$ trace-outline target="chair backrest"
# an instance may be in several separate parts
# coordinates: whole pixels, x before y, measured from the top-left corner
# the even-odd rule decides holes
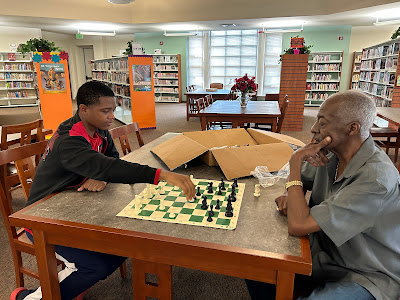
[[[285,95],[283,102],[280,108],[281,112],[281,115],[278,120],[277,128],[277,132],[280,133],[281,131],[281,130],[285,116],[287,108],[289,104],[288,95]]]
[[[210,85],[210,89],[211,88],[223,89],[223,83],[211,83]]]
[[[229,100],[236,100],[238,96],[237,96],[236,92],[231,90],[227,96],[226,99]]]
[[[200,111],[200,110],[205,108],[206,106],[204,100],[204,98],[200,98],[196,100],[195,99],[195,103],[198,111]]]
[[[136,122],[129,124],[125,125],[109,130],[110,133],[112,138],[114,139],[118,138],[120,142],[123,154],[125,155],[131,152],[132,151],[129,142],[128,137],[127,135],[131,133],[135,132],[138,140],[139,145],[141,148],[144,144],[142,135],[139,126],[137,122]]]
[[[41,141],[45,139],[42,133],[43,127],[43,121],[44,120],[40,119],[35,121],[23,124],[9,125],[2,126],[1,143],[1,150],[8,149],[9,145],[13,143],[7,141],[8,135],[13,134],[21,134],[20,145],[23,145],[31,143],[32,137],[32,130],[37,129],[36,137],[36,141]]]
[[[204,102],[206,107],[210,105],[211,104],[210,100],[210,96],[209,98],[210,95],[206,95],[204,99]]]
[[[279,94],[266,94],[265,97],[265,101],[279,101]]]

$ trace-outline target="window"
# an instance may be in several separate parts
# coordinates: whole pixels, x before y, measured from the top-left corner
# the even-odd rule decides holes
[[[230,30],[228,31],[211,31],[210,36],[210,40],[209,79],[209,83],[224,83],[224,88],[229,89],[234,83],[235,78],[241,77],[247,73],[250,76],[256,76],[257,60],[257,30]]]
[[[204,63],[203,48],[203,32],[198,32],[196,36],[189,36],[188,41],[188,56],[187,63],[188,67],[187,82],[188,85],[193,85],[197,88],[204,88],[204,72],[203,67]]]
[[[282,33],[273,33],[271,34],[267,34],[265,39],[264,76],[263,90],[264,94],[278,94],[280,89],[280,83],[281,65],[279,62],[282,51]]]

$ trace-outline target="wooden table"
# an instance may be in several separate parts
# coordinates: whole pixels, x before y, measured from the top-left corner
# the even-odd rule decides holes
[[[56,262],[53,245],[62,245],[113,254],[132,258],[134,299],[158,298],[160,300],[171,299],[171,265],[272,283],[277,285],[277,299],[292,299],[294,274],[311,274],[311,258],[308,237],[299,238],[287,235],[287,218],[276,211],[274,198],[282,193],[283,183],[262,190],[261,197],[253,198],[254,184],[258,182],[254,177],[240,179],[246,186],[236,230],[227,230],[115,217],[146,185],[142,184],[129,185],[109,183],[101,193],[88,192],[64,191],[52,197],[48,197],[10,216],[10,224],[33,229],[34,234],[37,260],[44,300],[60,299],[60,295],[56,269]],[[124,157],[126,161],[146,163],[154,167],[165,167],[161,161],[150,153],[150,149],[177,134],[166,134]],[[218,180],[224,176],[219,168],[198,165],[187,168],[177,168],[178,173],[194,174],[195,178],[213,179]],[[145,284],[144,273],[158,274],[158,287]]]
[[[394,107],[378,107],[376,108],[377,114],[377,116],[396,125],[396,126],[400,126],[400,108]]]
[[[217,91],[213,92],[209,92],[204,89],[199,89],[191,92],[187,92],[183,95],[186,95],[187,117],[188,121],[190,117],[197,116],[197,112],[195,109],[194,104],[194,100],[198,99],[207,95],[212,95],[213,99],[216,100],[227,100],[229,94],[230,94],[231,90],[219,89]]]
[[[274,101],[249,101],[246,108],[242,108],[239,101],[216,101],[207,107],[199,111],[198,115],[200,118],[202,130],[206,130],[206,125],[210,122],[232,122],[232,128],[240,127],[244,127],[244,123],[265,123],[272,124],[272,131],[276,133],[277,127],[277,119],[281,114],[278,102]]]

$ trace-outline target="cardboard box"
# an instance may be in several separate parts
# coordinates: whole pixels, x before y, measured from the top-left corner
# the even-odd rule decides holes
[[[293,150],[288,144],[292,144],[298,146],[302,146],[305,144],[294,138],[287,136],[262,130],[237,128],[239,129],[229,129],[205,131],[185,132],[151,149],[152,152],[156,155],[172,170],[193,159],[199,156],[208,166],[220,166],[225,176],[229,180],[242,177],[250,176],[250,172],[254,170],[256,166],[267,166],[271,172],[279,170],[282,166],[288,162]]]

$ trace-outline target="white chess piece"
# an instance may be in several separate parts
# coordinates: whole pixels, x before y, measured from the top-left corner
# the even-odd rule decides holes
[[[170,212],[169,215],[170,218],[173,218],[177,215],[173,212]]]
[[[135,208],[134,210],[136,214],[140,213],[141,203],[141,197],[138,195],[136,195],[135,198]]]
[[[255,197],[259,197],[260,195],[260,184],[255,184],[255,190],[254,195]]]
[[[151,187],[150,184],[148,184],[145,191],[145,197],[149,199],[150,198],[152,197]]]
[[[164,187],[162,184],[159,188],[159,193],[160,195],[164,195],[165,194]]]
[[[164,200],[165,199],[161,199],[160,202],[159,208],[160,210],[164,210],[165,209]]]
[[[194,177],[191,173],[190,178],[190,179],[193,183],[194,180]]]

